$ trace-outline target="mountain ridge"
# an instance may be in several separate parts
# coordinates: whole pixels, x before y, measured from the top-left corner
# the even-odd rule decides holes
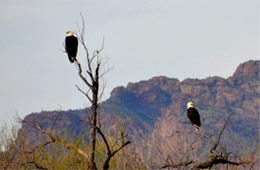
[[[188,78],[182,81],[175,78],[169,78],[165,76],[160,76],[134,83],[130,83],[125,87],[121,86],[114,88],[111,92],[110,98],[100,104],[100,112],[105,129],[111,126],[117,121],[114,117],[114,112],[119,112],[122,117],[130,121],[129,128],[129,134],[138,131],[139,134],[150,133],[159,126],[157,122],[166,122],[162,119],[168,119],[169,115],[173,119],[186,120],[186,103],[193,100],[196,108],[201,112],[202,127],[212,129],[213,132],[217,127],[216,122],[228,113],[236,113],[230,122],[232,130],[248,140],[248,136],[253,136],[254,140],[259,141],[259,98],[260,94],[259,79],[260,60],[251,60],[240,64],[232,75],[226,79],[218,76],[214,76],[201,79],[192,79]],[[56,132],[60,134],[58,129],[63,128],[64,130],[69,129],[75,133],[88,130],[88,126],[79,120],[87,119],[88,108],[79,110],[61,111],[63,116],[60,117],[55,128]],[[50,127],[54,116],[57,114],[57,110],[53,112],[44,112],[32,114],[25,117],[25,120],[39,120],[41,117],[41,122],[46,129]],[[37,132],[29,125],[23,125],[19,133],[34,139],[35,135],[38,136]],[[34,131],[34,135],[28,134],[30,131]]]

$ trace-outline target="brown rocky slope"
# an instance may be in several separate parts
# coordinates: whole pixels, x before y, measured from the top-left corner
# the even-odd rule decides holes
[[[255,140],[259,141],[259,113],[260,79],[259,75],[260,61],[251,61],[240,64],[232,76],[227,79],[215,76],[202,79],[186,79],[180,82],[178,79],[161,76],[136,83],[130,83],[125,87],[118,87],[113,90],[109,99],[100,104],[100,112],[103,118],[104,127],[111,127],[115,121],[113,113],[118,112],[125,118],[130,120],[129,129],[129,133],[136,132],[139,134],[146,133],[150,133],[155,128],[162,127],[161,121],[167,124],[163,126],[172,126],[171,121],[162,121],[167,119],[169,120],[173,119],[178,120],[187,121],[186,114],[186,102],[193,101],[196,108],[200,111],[202,123],[202,128],[207,128],[213,131],[217,128],[219,124],[228,113],[234,113],[229,124],[229,128],[247,141]],[[86,123],[80,120],[86,119],[86,113],[88,109],[76,110],[63,111],[55,127],[56,134],[63,134],[65,130],[67,134],[73,133],[78,134],[83,131],[86,132],[88,128]],[[25,117],[25,120],[36,120],[46,129],[50,128],[57,111],[48,112],[34,113]],[[39,136],[38,132],[32,125],[24,124],[18,134],[23,134],[31,140],[36,140],[36,136]]]

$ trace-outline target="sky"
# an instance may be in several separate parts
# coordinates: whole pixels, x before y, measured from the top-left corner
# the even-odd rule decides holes
[[[87,99],[76,89],[75,84],[86,90],[86,88],[78,76],[76,66],[68,61],[67,55],[63,51],[63,44],[66,30],[77,31],[77,25],[82,26],[80,13],[84,16],[86,31],[86,43],[91,53],[95,50],[101,48],[104,38],[104,50],[102,54],[106,68],[112,68],[109,72],[105,74],[104,79],[106,86],[103,100],[109,98],[111,90],[118,86],[125,86],[130,82],[136,82],[149,79],[155,76],[166,76],[170,78],[177,78],[181,81],[187,78],[205,78],[211,76],[220,76],[226,78],[232,75],[239,64],[246,61],[259,59],[259,4],[257,0],[132,0],[80,0],[76,1],[72,0],[28,0],[24,1],[16,0],[0,0],[0,30],[1,34],[0,43],[1,60],[0,65],[0,127],[6,123],[10,124],[14,123],[14,118],[16,114],[23,117],[33,112],[39,112],[43,110],[58,110],[79,109],[87,106]],[[78,60],[84,62],[85,57],[83,47],[79,45]]]

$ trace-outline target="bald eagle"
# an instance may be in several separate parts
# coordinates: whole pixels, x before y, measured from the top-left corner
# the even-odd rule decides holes
[[[199,126],[201,126],[200,116],[198,111],[197,110],[193,105],[193,102],[188,102],[187,105],[187,115],[189,119],[192,124],[196,129],[197,130],[199,130]]]
[[[72,31],[67,31],[66,33],[65,44],[65,48],[68,55],[69,60],[72,64],[76,59],[78,46],[78,41],[77,37],[74,36]]]

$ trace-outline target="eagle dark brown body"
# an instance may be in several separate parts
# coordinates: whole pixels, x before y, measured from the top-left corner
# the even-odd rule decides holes
[[[77,37],[73,36],[72,32],[71,31],[67,31],[66,33],[67,35],[65,39],[65,48],[68,55],[69,60],[72,64],[76,59],[78,47],[78,41]]]
[[[194,124],[198,126],[201,126],[200,116],[198,110],[193,107],[191,107],[187,109],[187,115],[192,124]]]

